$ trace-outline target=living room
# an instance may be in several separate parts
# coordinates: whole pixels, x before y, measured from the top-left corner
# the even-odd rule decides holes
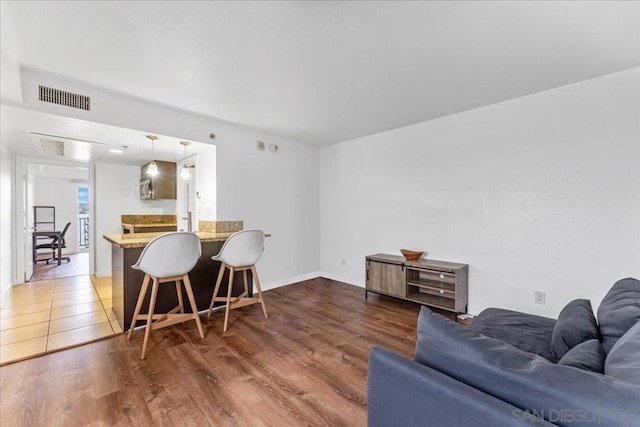
[[[399,254],[400,247],[426,251],[425,257],[469,265],[467,313],[476,315],[493,306],[556,319],[567,302],[580,297],[591,300],[594,312],[615,281],[625,277],[640,277],[640,27],[637,2],[559,2],[299,3],[134,3],[80,4],[57,2],[2,2],[2,102],[1,293],[3,300],[12,285],[20,285],[14,251],[15,155],[7,147],[4,114],[12,109],[98,123],[216,145],[216,219],[243,219],[246,227],[271,232],[258,268],[268,307],[270,291],[284,299],[272,305],[285,314],[297,295],[307,311],[313,308],[303,300],[312,296],[286,285],[305,281],[343,296],[365,291],[365,257],[377,253]],[[397,343],[376,328],[376,340],[409,355],[413,349],[418,308],[408,303],[363,295],[355,312],[365,311],[381,300],[385,311],[399,309]],[[92,110],[87,112],[40,102],[35,94],[39,84],[91,96]],[[215,349],[257,351],[251,322],[225,341],[216,323],[206,336],[216,336]],[[40,358],[60,362],[68,351],[70,360],[116,352],[102,342]],[[163,352],[164,340],[197,340],[186,332],[181,325],[176,339],[169,330],[160,331],[149,361]],[[118,337],[113,345],[133,360],[141,343]],[[319,313],[338,323],[339,310],[325,306]],[[273,327],[294,336],[314,330]],[[142,364],[137,382],[144,382],[153,373]],[[172,352],[162,363],[184,363]],[[358,355],[367,358],[367,345],[360,341]],[[355,413],[352,424],[362,424],[362,412]],[[329,419],[307,419],[312,424],[332,423]],[[357,389],[358,400],[367,402],[365,390]],[[543,294],[544,304],[536,303],[536,292]],[[267,150],[257,150],[257,142],[266,142]],[[303,350],[290,348],[301,359]],[[259,418],[242,418],[249,425]],[[53,25],[70,19],[69,26]]]

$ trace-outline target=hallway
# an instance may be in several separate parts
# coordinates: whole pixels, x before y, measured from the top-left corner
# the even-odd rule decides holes
[[[48,264],[41,262],[34,264],[33,273],[30,282],[42,281],[43,280],[85,275],[89,275],[89,251],[80,253],[65,255],[70,257],[70,262],[62,261],[59,266],[54,260]]]

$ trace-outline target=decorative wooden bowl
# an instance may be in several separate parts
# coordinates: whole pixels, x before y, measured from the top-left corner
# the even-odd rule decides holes
[[[401,249],[400,251],[403,255],[407,261],[411,261],[420,259],[424,253],[423,251],[417,251],[405,249]]]

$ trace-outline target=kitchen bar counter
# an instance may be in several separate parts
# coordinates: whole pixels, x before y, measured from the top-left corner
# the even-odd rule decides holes
[[[144,275],[142,271],[131,268],[137,261],[144,247],[154,238],[165,233],[138,233],[134,234],[111,234],[102,236],[112,245],[112,304],[113,310],[119,323],[125,332],[129,328]],[[199,311],[207,309],[210,303],[215,283],[221,264],[210,259],[213,255],[217,255],[223,244],[233,233],[198,232],[202,245],[202,255],[189,275],[197,305]],[[168,283],[160,286],[155,309],[156,313],[166,313],[178,304],[174,286]],[[234,276],[233,291],[235,296],[244,290],[242,275],[238,274]],[[229,271],[227,269],[221,285],[220,295],[226,295]],[[143,304],[142,312],[147,312],[149,301],[148,293]],[[248,281],[252,280],[251,272],[248,272]],[[190,307],[185,307],[185,311],[190,312]],[[265,237],[271,237],[270,233],[265,233]],[[185,293],[183,301],[188,301]],[[139,325],[145,322],[139,321]]]
[[[177,229],[177,215],[121,215],[121,222],[123,233],[163,232],[176,231]]]
[[[177,215],[121,215],[121,223],[126,224],[132,224],[137,226],[145,224],[149,225],[165,223],[176,225],[177,223]]]
[[[146,246],[152,239],[164,233],[160,232],[156,232],[154,233],[117,234],[104,235],[103,238],[113,244],[123,248],[137,248]],[[199,236],[202,243],[213,242],[223,242],[234,233],[222,233],[198,232],[197,235]],[[270,235],[265,234],[268,238]]]
[[[123,233],[142,233],[150,231],[156,232],[160,232],[177,231],[177,223],[165,223],[149,224],[127,223],[122,223]]]

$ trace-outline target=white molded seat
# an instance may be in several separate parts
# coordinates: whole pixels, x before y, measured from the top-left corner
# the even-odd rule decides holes
[[[187,232],[169,232],[161,235],[151,240],[143,250],[137,262],[132,268],[143,271],[153,277],[167,277],[183,275],[191,271],[196,264],[202,253],[200,240],[196,234]]]
[[[255,265],[264,251],[264,232],[260,230],[242,230],[231,235],[224,243],[218,255],[212,257],[212,260],[221,262],[221,264],[209,310],[208,317],[210,317],[215,303],[217,301],[226,303],[224,325],[224,332],[228,327],[229,310],[245,306],[260,303],[265,317],[268,317]],[[240,295],[232,298],[232,293],[234,273],[242,270],[244,283],[244,292]],[[229,269],[229,279],[227,293],[227,297],[217,297],[224,273],[227,268]],[[259,298],[249,297],[247,273],[249,269],[255,282]]]
[[[221,262],[231,267],[241,267],[253,265],[259,260],[264,250],[264,233],[260,230],[242,230],[231,235],[224,243],[218,255],[212,257],[213,260]]]
[[[196,234],[187,232],[172,232],[163,234],[151,240],[143,250],[137,262],[132,268],[143,271],[145,275],[134,312],[127,338],[131,338],[137,320],[147,320],[141,358],[144,359],[151,329],[157,329],[193,319],[196,322],[200,337],[205,338],[198,314],[197,307],[188,274],[196,264],[201,255],[201,244],[199,238]],[[175,282],[178,301],[178,305],[166,314],[155,314],[154,311],[159,283]],[[148,313],[140,314],[141,309],[149,284],[153,278],[153,282]],[[181,285],[182,280],[192,309],[192,313],[184,313],[184,308]]]

